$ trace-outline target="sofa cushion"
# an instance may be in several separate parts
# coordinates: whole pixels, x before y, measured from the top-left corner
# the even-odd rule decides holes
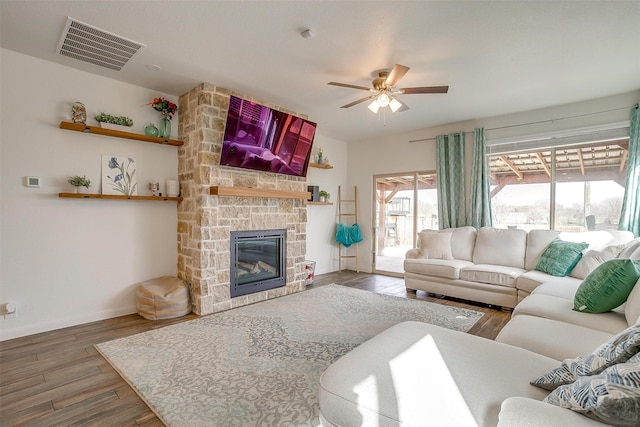
[[[639,250],[640,250],[640,238],[637,238],[627,243],[622,250],[618,256],[620,258],[625,258],[629,259],[633,253]]]
[[[609,230],[596,230],[598,231],[576,232],[561,232],[558,236],[558,238],[564,241],[575,242],[584,242],[588,244],[590,249],[601,249],[609,245],[625,244],[626,243],[633,239],[633,233],[627,231]]]
[[[629,295],[633,287],[640,277],[640,262],[628,259],[612,259],[602,264],[586,277],[576,292],[574,303],[574,310],[592,313],[602,313],[613,309],[624,303]]]
[[[454,259],[466,260],[467,261],[472,261],[473,257],[473,253],[477,236],[477,232],[475,228],[471,226],[465,226],[452,229],[453,231],[451,241],[451,248]]]
[[[640,321],[640,278],[634,286],[633,290],[632,290],[627,299],[624,309],[625,317],[629,325],[637,323]]]
[[[531,384],[548,390],[553,390],[562,385],[573,383],[579,377],[584,376],[597,375],[607,368],[614,365],[625,362],[631,358],[640,351],[640,325],[633,325],[628,328],[615,335],[599,346],[591,354],[570,359],[563,360],[560,366],[554,369],[550,372],[531,381]]]
[[[548,282],[560,284],[565,284],[573,286],[575,285],[574,291],[581,282],[581,280],[569,276],[561,277],[552,276],[546,273],[536,270],[530,270],[518,277],[516,284],[517,288],[531,293],[539,286]],[[570,299],[573,300],[573,294]]]
[[[630,254],[629,254],[628,258],[634,260],[640,260],[640,247],[638,247]],[[621,257],[620,257],[618,258],[623,258]]]
[[[578,262],[582,256],[582,251],[588,247],[588,243],[583,243],[567,242],[556,238],[544,251],[534,269],[556,276],[563,277],[568,275]]]
[[[539,294],[553,296],[573,301],[577,290],[581,283],[581,281],[577,279],[567,277],[565,278],[557,278],[558,280],[543,283],[532,291],[533,294]]]
[[[551,426],[592,427],[604,427],[604,424],[595,420],[588,418],[581,414],[540,401],[534,399],[521,397],[510,397],[502,403],[497,427],[547,427]]]
[[[559,232],[555,230],[530,230],[527,235],[527,243],[525,257],[525,269],[530,270],[534,270],[542,254],[552,241],[558,236]]]
[[[573,305],[573,301],[553,296],[534,293],[528,296],[517,305],[513,311],[512,316],[524,314],[557,320],[615,334],[629,327],[624,314],[612,311],[598,314],[579,312],[572,310]]]
[[[442,259],[449,260],[453,259],[451,248],[451,243],[452,231],[423,230],[419,234],[419,243],[420,255],[422,258],[435,259]]]
[[[526,241],[527,235],[526,231],[518,229],[500,229],[488,227],[482,227],[478,232],[476,243],[473,254],[473,262],[476,264],[483,264],[500,265],[520,268],[524,268],[524,263],[526,247]]]
[[[404,322],[390,328],[365,342],[330,365],[320,377],[318,395],[321,415],[330,425],[349,426],[363,425],[370,426],[493,426],[497,424],[500,405],[504,399],[516,395],[540,400],[546,396],[546,392],[527,383],[530,379],[557,366],[557,361],[529,351],[483,338],[419,322]]]
[[[636,354],[627,363],[620,363],[609,367],[597,375],[580,377],[573,383],[559,387],[547,396],[543,402],[573,410],[605,423],[618,426],[640,426],[640,354]]]
[[[519,276],[527,271],[520,268],[500,266],[500,265],[478,264],[462,268],[460,272],[460,279],[475,282],[479,282],[498,285],[502,286],[515,287],[516,281]]]
[[[471,262],[462,260],[414,259],[404,259],[404,271],[413,273],[450,279],[460,279],[460,270],[465,267],[473,265]]]
[[[589,250],[583,253],[582,257],[576,265],[569,275],[576,278],[583,279],[600,265],[610,259],[617,258],[620,253],[623,249],[625,245],[611,245],[613,246],[608,246],[601,250]]]
[[[450,242],[452,258],[461,260],[472,261],[477,232],[475,228],[471,226],[466,226],[462,227],[452,228],[441,230],[434,230],[426,229],[417,234],[420,238],[418,244],[420,247],[422,240],[422,234],[423,232],[428,239],[428,234],[439,233],[451,233],[451,240]]]
[[[591,353],[603,343],[607,341],[612,337],[610,333],[555,320],[526,315],[517,315],[512,318],[501,330],[495,340],[529,350],[561,361],[565,359],[572,358]]]

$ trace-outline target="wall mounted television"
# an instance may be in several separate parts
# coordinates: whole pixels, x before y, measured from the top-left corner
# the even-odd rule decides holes
[[[309,162],[316,129],[316,123],[246,100],[231,95],[229,104],[220,163],[222,165],[295,176],[306,177]]]

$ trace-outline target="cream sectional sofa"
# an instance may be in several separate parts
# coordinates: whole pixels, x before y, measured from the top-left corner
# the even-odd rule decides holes
[[[320,420],[324,427],[386,426],[491,427],[562,427],[603,426],[606,425],[576,412],[543,402],[549,392],[529,383],[559,366],[561,361],[519,347],[419,322],[404,322],[389,328],[353,350],[329,366],[321,376],[319,390]]]
[[[530,382],[558,367],[562,360],[589,354],[617,333],[635,324],[640,324],[640,280],[638,280],[621,311],[596,314],[573,312],[571,295],[577,287],[568,290],[559,282],[540,285],[526,301],[532,299],[535,303],[517,305],[510,320],[495,341],[419,322],[406,322],[393,326],[355,349],[335,362],[321,375],[319,388],[320,418],[323,426],[466,426],[533,427],[602,426],[607,425],[579,413],[543,402],[549,391],[533,386]],[[549,307],[535,296],[542,296],[561,299]]]
[[[596,314],[573,311],[574,296],[582,279],[547,276],[548,282],[537,285],[524,295],[513,311],[511,319],[499,334],[495,341],[419,322],[405,322],[392,327],[359,346],[335,362],[321,375],[319,391],[320,417],[323,426],[474,426],[529,427],[604,426],[605,424],[576,412],[542,401],[550,392],[530,384],[535,379],[558,367],[562,360],[588,355],[615,335],[630,328],[637,332],[640,321],[640,279],[636,282],[624,305],[612,311]],[[476,244],[472,255],[466,246],[468,260],[460,259],[464,247],[456,247],[455,253],[461,263],[446,259],[442,264],[426,262],[429,280],[417,279],[407,288],[415,288],[417,283],[433,283],[436,289],[440,285],[451,285],[465,295],[474,296],[474,289],[485,299],[504,301],[502,293],[478,286],[468,285],[473,281],[462,279],[436,280],[453,269],[480,265],[472,271],[492,271],[484,264],[471,262],[490,258],[475,257]],[[534,232],[524,252],[525,262],[528,254],[531,262],[543,252],[544,246]],[[640,261],[640,238],[626,244],[619,256]],[[525,268],[513,267],[520,275],[514,279],[515,286],[494,284],[493,286],[514,289],[510,297],[518,299],[518,278],[527,273]],[[497,252],[510,263],[516,258],[498,248]],[[468,239],[472,231],[456,229],[461,239]],[[494,240],[502,240],[504,236],[491,230]],[[636,402],[635,412],[640,411],[640,403]],[[484,279],[499,280],[487,274]],[[485,233],[480,229],[478,239]]]
[[[567,241],[589,243],[588,250],[604,254],[608,249],[611,258],[618,255],[615,250],[621,251],[624,245],[633,239],[633,234],[626,231],[593,231],[581,233],[559,232],[551,230],[533,230],[529,232],[517,229],[509,229],[461,227],[439,231],[425,230],[419,233],[419,247],[408,251],[404,261],[404,275],[406,288],[410,291],[422,290],[433,293],[510,308],[514,307],[542,283],[554,280],[577,286],[589,270],[588,266],[575,266],[582,273],[561,277],[555,277],[535,269],[541,256],[555,238]]]

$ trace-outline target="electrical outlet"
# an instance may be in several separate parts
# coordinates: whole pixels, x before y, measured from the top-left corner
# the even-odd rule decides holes
[[[4,312],[5,312],[4,317],[6,319],[10,319],[17,318],[17,307],[15,303],[5,303]]]

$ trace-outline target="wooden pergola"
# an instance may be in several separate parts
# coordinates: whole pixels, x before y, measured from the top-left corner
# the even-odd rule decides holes
[[[623,186],[625,185],[625,168],[628,152],[628,139],[596,143],[567,148],[556,149],[555,160],[555,182],[569,182],[613,180]],[[491,156],[489,162],[491,185],[497,185],[491,192],[491,198],[508,185],[536,183],[549,183],[551,177],[552,149],[546,149]]]
[[[603,142],[556,150],[556,182],[613,180],[624,187],[625,177],[625,169],[628,152],[628,139]],[[507,185],[517,184],[550,182],[552,157],[550,149],[544,149],[520,152],[512,154],[502,154],[489,157],[489,164],[491,184],[496,186],[491,195],[492,197]],[[412,173],[405,176],[397,176],[377,179],[377,189],[379,195],[384,195],[384,204],[388,204],[396,195],[400,191],[414,189],[414,177]],[[418,189],[436,189],[435,174],[418,174]]]
[[[624,187],[626,178],[625,169],[628,152],[628,138],[617,140],[574,146],[555,150],[555,182],[571,182],[613,180]],[[508,185],[539,183],[549,183],[551,179],[552,149],[535,149],[508,154],[489,155],[489,164],[491,185],[495,186],[491,192],[492,198]],[[390,212],[389,205],[399,192],[405,190],[414,191],[414,173],[410,174],[376,179],[376,187],[379,206],[378,228],[383,231],[386,226],[386,217]],[[435,174],[418,174],[417,185],[418,190],[437,188]],[[385,232],[378,239],[378,246],[384,245]]]

